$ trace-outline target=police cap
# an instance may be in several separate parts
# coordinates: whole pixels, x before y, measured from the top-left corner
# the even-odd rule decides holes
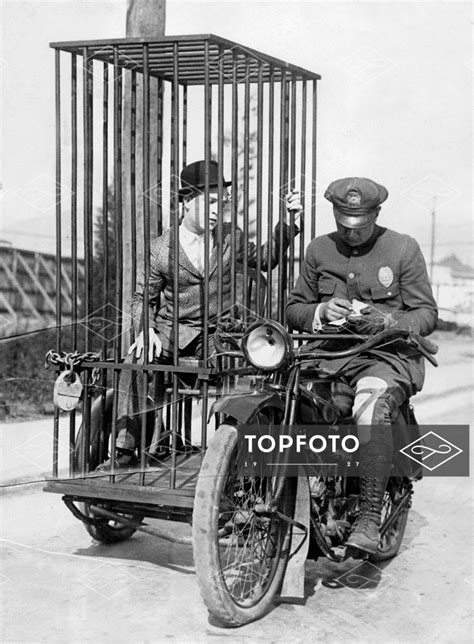
[[[352,177],[337,180],[331,183],[327,189],[324,196],[334,205],[334,214],[337,222],[348,228],[358,228],[366,226],[375,221],[377,215],[376,208],[388,198],[388,192],[386,188],[367,178]]]

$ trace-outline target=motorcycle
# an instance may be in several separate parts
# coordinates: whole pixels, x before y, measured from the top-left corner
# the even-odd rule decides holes
[[[335,474],[319,470],[316,475],[308,467],[297,475],[285,465],[276,471],[249,473],[242,470],[240,430],[243,426],[255,426],[267,435],[277,435],[280,427],[351,424],[351,389],[340,384],[340,374],[329,374],[317,365],[321,358],[349,358],[389,342],[402,342],[423,355],[436,367],[435,345],[405,330],[388,329],[344,351],[329,351],[306,344],[295,349],[292,336],[276,321],[254,323],[243,336],[239,346],[234,339],[229,355],[242,356],[253,371],[247,392],[232,392],[216,401],[211,410],[221,421],[207,448],[197,481],[193,514],[193,543],[195,566],[202,597],[211,615],[223,626],[234,627],[262,618],[282,596],[303,596],[304,560],[323,557],[339,563],[350,556],[361,556],[344,546],[359,511],[358,478],[343,471]],[[389,476],[383,503],[379,545],[369,561],[380,562],[395,556],[402,542],[412,501],[414,480],[422,476],[414,470],[407,476]],[[412,406],[406,402],[391,423],[404,424],[412,429],[417,426]]]

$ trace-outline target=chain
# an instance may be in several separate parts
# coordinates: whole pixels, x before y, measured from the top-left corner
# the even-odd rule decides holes
[[[72,377],[73,372],[84,362],[90,362],[100,360],[100,354],[92,352],[79,353],[78,351],[68,353],[64,352],[59,353],[52,350],[47,352],[45,359],[45,367],[48,368],[53,365],[56,366],[62,366],[69,369],[69,376]]]

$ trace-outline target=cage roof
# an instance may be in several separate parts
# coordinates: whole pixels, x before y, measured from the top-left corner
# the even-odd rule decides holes
[[[113,64],[116,51],[119,67],[144,73],[144,45],[147,45],[149,75],[172,81],[175,67],[175,53],[177,52],[178,83],[190,85],[199,85],[206,83],[206,67],[208,71],[209,83],[218,84],[221,73],[223,83],[243,82],[248,78],[250,82],[257,82],[260,72],[262,81],[269,81],[272,76],[278,82],[286,71],[286,79],[303,80],[317,80],[321,77],[315,73],[226,39],[211,34],[199,35],[167,36],[160,38],[132,38],[60,42],[52,42],[50,46],[58,50]]]

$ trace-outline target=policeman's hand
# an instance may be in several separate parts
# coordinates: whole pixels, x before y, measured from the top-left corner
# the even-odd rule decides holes
[[[333,298],[326,302],[322,303],[319,309],[319,316],[322,323],[335,321],[347,316],[352,310],[351,302],[341,298]]]
[[[370,316],[370,319],[376,320],[380,323],[384,322],[383,323],[383,328],[386,329],[391,328],[397,326],[398,322],[395,320],[391,314],[381,311],[371,305],[368,305],[360,311],[363,316]]]
[[[148,357],[148,361],[152,362],[154,357],[159,357],[162,350],[162,344],[158,334],[157,334],[153,328],[149,328]],[[135,352],[135,356],[137,359],[141,356],[144,346],[143,330],[129,349],[128,354],[131,355]]]
[[[294,189],[290,192],[286,194],[285,201],[286,208],[288,213],[292,213],[296,219],[300,216],[303,210],[303,206],[301,202],[301,198],[299,190]]]

